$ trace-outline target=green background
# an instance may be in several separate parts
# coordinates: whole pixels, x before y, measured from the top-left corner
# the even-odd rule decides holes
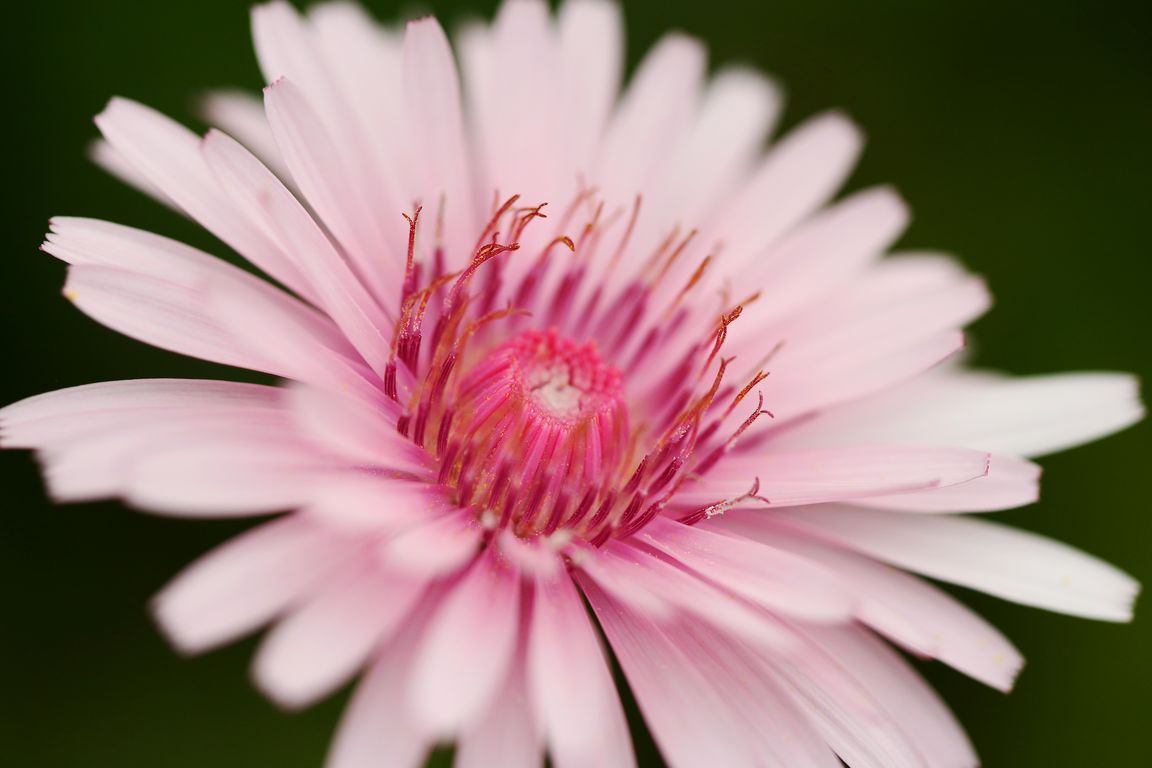
[[[1146,3],[807,0],[666,2],[627,5],[631,61],[664,30],[678,27],[706,39],[717,62],[748,61],[775,74],[789,91],[788,124],[827,107],[844,107],[866,128],[870,146],[851,186],[892,181],[911,201],[915,220],[901,245],[954,251],[988,277],[998,303],[974,329],[977,362],[1023,374],[1081,368],[1150,371],[1150,180],[1152,176],[1152,30]],[[253,641],[187,661],[166,648],[146,617],[145,602],[181,565],[238,530],[237,523],[176,521],[136,514],[112,503],[53,507],[46,502],[32,460],[23,453],[0,454],[4,514],[0,582],[4,588],[2,752],[4,765],[99,768],[318,766],[346,695],[299,714],[283,715],[258,695],[245,678]],[[3,269],[0,273],[0,330],[6,370],[0,378],[0,402],[88,381],[153,376],[231,376],[227,370],[145,347],[95,325],[58,296],[64,267],[36,250],[50,214],[94,215],[166,233],[212,249],[212,242],[192,225],[103,175],[84,159],[84,146],[96,134],[90,120],[110,94],[128,95],[189,121],[195,95],[207,87],[261,85],[249,44],[245,2],[218,0],[177,2],[44,1],[5,8]],[[968,727],[988,766],[1152,766],[1152,617],[1140,614],[1134,626],[1095,624],[963,594],[1020,645],[1029,661],[1013,695],[1005,697],[934,664],[925,670]],[[1103,443],[1048,459],[1042,503],[1000,518],[1068,540],[1152,582],[1152,506],[1148,489],[1151,431],[1144,425]],[[430,5],[444,19],[492,12],[492,0]],[[373,2],[384,19],[421,9]],[[637,739],[645,764],[660,763],[643,735]]]

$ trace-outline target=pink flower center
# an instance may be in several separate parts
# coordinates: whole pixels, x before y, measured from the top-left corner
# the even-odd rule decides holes
[[[459,503],[483,508],[482,521],[500,528],[511,527],[520,536],[553,532],[585,493],[618,476],[630,432],[619,372],[601,360],[595,341],[579,344],[551,330],[526,330],[485,355],[463,378],[457,392],[454,423],[441,466],[441,481],[457,490]]]
[[[682,287],[662,285],[684,246],[673,247],[671,237],[649,261],[650,269],[624,281],[585,283],[599,260],[608,260],[601,281],[610,274],[614,256],[626,247],[636,211],[614,251],[599,247],[598,212],[578,244],[562,234],[549,241],[527,269],[512,277],[505,261],[521,248],[519,239],[530,222],[544,217],[540,207],[515,209],[513,197],[497,210],[478,242],[472,261],[460,272],[447,272],[439,249],[423,264],[414,259],[419,213],[410,218],[409,257],[385,382],[385,393],[402,408],[396,429],[436,458],[439,483],[453,503],[473,511],[483,526],[525,538],[563,534],[599,546],[610,538],[631,536],[658,514],[671,514],[689,523],[728,503],[725,499],[703,509],[675,507],[676,489],[707,471],[762,413],[762,404],[734,428],[723,424],[765,375],[759,372],[742,388],[723,382],[729,361],[720,355],[729,324],[740,316],[741,306],[703,317],[699,335],[676,335],[691,315],[683,300],[696,284],[708,261],[684,275]],[[554,249],[576,254],[550,280]],[[507,226],[505,244],[497,240],[501,221]]]

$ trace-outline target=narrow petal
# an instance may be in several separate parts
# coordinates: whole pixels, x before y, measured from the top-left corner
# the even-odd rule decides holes
[[[837,659],[868,692],[899,727],[921,755],[929,768],[977,768],[979,760],[962,727],[931,687],[895,652],[869,633],[857,627],[838,627],[834,628],[814,628],[809,634],[829,655]]]
[[[364,534],[387,534],[415,528],[427,523],[428,519],[444,513],[450,506],[443,490],[437,486],[407,479],[399,479],[379,474],[358,473],[336,476],[319,482],[312,491],[308,507],[301,511],[321,524],[340,530]]]
[[[139,171],[108,142],[98,138],[89,145],[88,155],[93,162],[115,178],[184,215],[184,213],[164,192]]]
[[[704,507],[746,495],[755,479],[759,480],[758,495],[773,507],[803,505],[940,488],[966,483],[988,474],[989,458],[986,453],[964,449],[894,446],[890,447],[861,447],[789,453],[744,453],[726,458],[703,479],[687,487],[677,497],[677,504]]]
[[[848,590],[832,572],[809,560],[772,547],[711,532],[698,526],[690,526],[658,517],[635,536],[637,540],[673,558],[706,579],[711,580],[771,610],[808,621],[824,622],[847,620],[852,614],[855,605]]]
[[[454,510],[405,531],[383,543],[379,548],[378,554],[386,566],[416,575],[433,576],[452,573],[468,563],[475,555],[480,545],[481,531],[478,525],[470,515],[459,510]]]
[[[257,629],[303,598],[346,557],[348,549],[344,543],[297,519],[290,517],[265,524],[232,540],[190,565],[156,596],[153,606],[156,620],[170,641],[184,653],[198,653],[226,643]]]
[[[804,414],[868,395],[908,380],[942,359],[941,355],[920,364],[918,350],[926,344],[929,351],[943,340],[955,339],[961,328],[984,312],[991,302],[984,282],[964,272],[947,258],[907,256],[882,260],[860,278],[788,321],[763,327],[748,325],[729,354],[746,353],[753,362],[778,347],[770,362],[771,375],[764,388],[768,405],[781,423]],[[917,364],[901,370],[892,363]],[[878,367],[885,376],[873,378],[873,370]],[[951,352],[958,348],[954,340]]]
[[[232,139],[213,130],[205,138],[202,148],[206,163],[239,208],[247,212],[251,220],[260,222],[266,229],[270,238],[279,245],[314,287],[321,305],[339,326],[368,364],[379,373],[385,369],[391,324],[389,317],[367,292],[319,227],[279,180],[250,153]],[[290,99],[291,85],[282,81],[268,91],[269,113],[274,129],[278,128],[280,111],[274,108],[281,97]]]
[[[245,91],[233,90],[223,90],[209,93],[201,100],[200,111],[206,122],[234,138],[257,157],[283,181],[291,179],[290,174],[281,157],[261,100]]]
[[[181,425],[158,434],[151,454],[139,457],[129,471],[124,494],[127,501],[142,508],[165,514],[197,516],[229,516],[259,514],[295,509],[307,504],[320,480],[339,469],[332,461],[306,446],[293,441],[293,435],[279,427],[265,429],[251,423],[239,425],[234,423],[225,425]]]
[[[505,685],[511,668],[518,635],[520,593],[515,573],[489,552],[476,562],[458,583],[452,586],[430,622],[413,664],[410,693],[414,717],[431,732],[449,737],[482,715]]]
[[[667,763],[675,768],[692,768],[705,765],[765,765],[795,768],[838,765],[837,760],[778,689],[734,644],[710,648],[698,643],[687,628],[662,629],[659,625],[610,599],[595,585],[584,589],[631,686],[638,703]]]
[[[724,205],[727,190],[733,187],[761,149],[780,112],[782,97],[777,86],[754,70],[731,67],[717,73],[707,85],[691,128],[677,149],[675,156],[668,159],[666,171],[656,191],[658,207],[673,211],[692,220]]]
[[[358,688],[342,718],[337,734],[331,745],[324,768],[379,768],[382,764],[392,768],[420,768],[436,739],[413,719],[406,694],[411,673],[411,661],[420,640],[420,623],[416,622],[382,650]]]
[[[697,574],[690,573],[677,563],[654,552],[626,541],[612,543],[596,552],[583,552],[573,560],[607,595],[654,621],[667,621],[679,616],[689,616],[691,621],[702,620],[714,625],[750,644],[786,651],[792,644],[792,638],[778,619],[736,594]],[[581,584],[587,584],[587,579],[581,579]]]
[[[306,299],[314,298],[308,285],[297,270],[267,238],[233,206],[216,184],[199,154],[199,138],[189,130],[154,111],[130,100],[115,98],[97,118],[96,122],[108,143],[139,173],[190,216],[258,267]]]
[[[822,296],[834,291],[856,276],[885,252],[906,228],[909,218],[907,206],[893,189],[879,187],[858,192],[836,203],[797,227],[755,263],[750,265],[749,284],[764,285],[757,300],[751,303],[734,330],[739,333],[741,325],[758,327],[808,307]]]
[[[726,210],[715,228],[725,234],[726,259],[734,272],[760,255],[790,229],[828,200],[845,181],[862,148],[862,137],[858,128],[846,118],[838,114],[827,114],[809,120],[795,129],[775,145],[747,185]]]
[[[399,250],[391,246],[388,235],[380,228],[381,216],[358,185],[356,177],[339,151],[339,144],[324,127],[319,109],[291,79],[280,76],[264,90],[266,114],[281,155],[297,186],[347,252],[359,275],[373,292],[377,300],[386,301],[396,293],[395,286],[390,286],[387,276],[401,265]],[[403,243],[406,231],[400,217],[401,209],[394,209],[394,233],[396,243]]]
[[[982,682],[1007,691],[1024,663],[1019,651],[991,625],[951,596],[915,577],[862,556],[789,532],[773,521],[771,516],[748,511],[735,511],[715,521],[721,528],[804,556],[840,574],[860,599],[858,616],[864,623],[917,654],[936,658]]]
[[[699,41],[677,34],[671,34],[662,39],[648,52],[635,73],[608,128],[591,181],[601,187],[606,198],[618,204],[645,190],[647,182],[678,138],[687,130],[703,79],[707,54]]]
[[[829,505],[796,512],[780,511],[781,519],[815,535],[903,568],[988,593],[1011,601],[1068,614],[1107,621],[1129,621],[1139,585],[1133,578],[1108,563],[1066,545],[1032,533],[972,517],[914,515]]]
[[[225,332],[206,310],[202,289],[190,288],[159,278],[115,268],[91,266],[73,266],[69,270],[63,293],[78,309],[102,324],[125,335],[157,347],[213,362],[272,373],[283,373],[256,352],[237,344],[235,339]]]
[[[1144,416],[1137,378],[1123,373],[1076,373],[1013,378],[982,372],[966,372],[951,367],[853,405],[853,409],[841,409],[821,414],[782,437],[786,445],[868,442],[877,443],[915,442],[928,439],[1012,455],[1038,456],[1074,447],[1130,426]]]
[[[563,97],[560,101],[564,114],[562,124],[566,131],[564,145],[569,148],[575,170],[587,172],[618,93],[623,70],[624,48],[623,20],[620,5],[612,0],[568,0],[560,6],[557,22],[563,84]],[[596,45],[597,56],[588,56],[589,44]]]
[[[544,756],[542,737],[534,721],[525,684],[525,673],[518,662],[509,676],[508,682],[482,717],[460,735],[455,756],[455,768],[538,768],[543,764]]]
[[[468,166],[468,153],[463,122],[459,81],[450,45],[438,22],[430,17],[408,23],[403,46],[402,75],[410,129],[424,174],[418,181],[418,200],[433,209],[443,204],[445,252],[461,259],[453,268],[464,263],[464,255],[470,259],[473,242],[477,232],[478,208]],[[492,190],[480,190],[481,195],[488,195]]]
[[[262,644],[254,664],[253,672],[257,685],[280,705],[294,709],[306,706],[330,693],[357,673],[376,648],[389,638],[425,592],[426,584],[418,580],[379,571],[370,563],[360,560],[352,563],[303,604],[278,623]]]
[[[1040,467],[1029,461],[1008,456],[992,455],[987,476],[969,482],[947,487],[890,496],[880,496],[854,501],[862,506],[913,512],[943,513],[996,511],[1014,508],[1033,503],[1039,498]]]
[[[381,393],[370,403],[344,392],[334,393],[308,386],[289,387],[286,399],[295,422],[305,435],[325,448],[359,465],[383,467],[426,477],[431,469],[429,455],[396,431],[397,405]]]
[[[203,294],[221,286],[232,286],[235,292],[253,296],[263,305],[269,305],[272,314],[328,349],[354,357],[355,353],[330,320],[312,308],[262,280],[215,257],[168,238],[133,228],[98,220],[68,217],[53,217],[43,250],[73,266],[117,269],[173,286],[168,292],[178,296],[183,292]],[[250,347],[259,347],[248,335],[240,334],[239,340],[248,339]],[[200,311],[209,325],[213,319],[206,308]],[[245,347],[233,345],[235,354],[241,354]]]
[[[535,713],[545,733],[553,763],[559,768],[577,768],[581,766],[634,766],[635,762],[626,721],[603,651],[576,588],[565,573],[553,579],[537,579],[528,652],[529,690]]]
[[[234,415],[252,409],[280,409],[281,391],[275,387],[226,381],[182,379],[140,379],[96,383],[63,389],[34,396],[0,409],[0,445],[13,448],[42,448],[60,445],[125,424],[143,424],[152,422],[158,417],[192,413],[198,417],[210,411]]]

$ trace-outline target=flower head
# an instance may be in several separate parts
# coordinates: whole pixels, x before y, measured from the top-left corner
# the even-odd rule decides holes
[[[949,359],[962,347],[961,327],[988,307],[985,286],[943,255],[885,255],[907,221],[903,202],[885,187],[832,200],[860,149],[858,130],[836,113],[814,118],[762,151],[779,105],[772,83],[741,68],[706,77],[702,46],[675,34],[656,45],[620,92],[620,10],[604,0],[567,0],[554,18],[542,0],[507,0],[493,25],[465,28],[454,52],[436,20],[415,20],[401,33],[380,28],[350,4],[319,5],[303,17],[280,1],[255,9],[255,44],[268,85],[263,104],[232,94],[208,100],[213,129],[202,138],[135,102],[115,98],[99,117],[98,159],[113,171],[199,222],[269,279],[154,234],[91,219],[55,218],[43,250],[70,264],[65,295],[98,322],[159,347],[276,376],[275,386],[203,380],[137,380],[90,385],[34,397],[0,411],[2,444],[39,451],[51,495],[65,501],[117,496],[154,513],[193,516],[278,515],[195,563],[156,598],[157,621],[180,650],[197,653],[272,624],[255,661],[256,684],[285,707],[308,705],[365,671],[329,758],[332,768],[417,764],[436,741],[456,739],[462,766],[526,765],[617,766],[635,761],[599,626],[669,764],[678,765],[885,766],[974,766],[973,748],[945,708],[889,644],[942,661],[994,687],[1009,689],[1022,658],[995,629],[910,571],[1077,616],[1126,621],[1138,586],[1121,571],[1064,545],[966,515],[1034,502],[1040,470],[1027,458],[1093,439],[1133,423],[1143,412],[1129,376],[1093,374],[1011,379],[967,371]]]

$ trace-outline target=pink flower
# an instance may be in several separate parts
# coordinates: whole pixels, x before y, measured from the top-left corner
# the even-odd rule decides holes
[[[620,10],[610,1],[568,0],[553,20],[543,1],[508,0],[493,25],[464,29],[454,53],[436,20],[413,21],[402,34],[378,28],[350,4],[319,5],[302,18],[281,2],[254,11],[256,49],[267,81],[263,107],[237,94],[209,100],[214,129],[202,138],[137,103],[115,98],[98,118],[100,162],[198,222],[271,279],[267,281],[162,236],[92,219],[55,218],[43,250],[70,264],[65,295],[97,321],[158,347],[284,379],[278,386],[199,380],[138,380],[89,385],[33,397],[0,413],[3,445],[37,450],[52,497],[63,502],[116,496],[154,513],[208,518],[283,513],[194,563],[156,598],[158,623],[182,652],[200,652],[272,624],[254,663],[256,684],[284,707],[304,707],[366,671],[329,756],[332,768],[417,765],[436,741],[456,739],[459,766],[536,766],[546,750],[556,766],[628,766],[635,762],[598,622],[668,763],[680,766],[886,766],[968,766],[978,759],[950,713],[892,647],[935,659],[1006,691],[1023,662],[1017,650],[987,623],[910,571],[1051,610],[1109,621],[1128,621],[1138,585],[1112,566],[1051,540],[970,515],[1034,502],[1040,469],[1028,459],[1121,430],[1143,414],[1132,378],[1104,373],[1008,379],[946,363],[964,345],[960,328],[988,308],[985,286],[943,255],[884,255],[908,219],[902,201],[884,187],[833,200],[861,148],[857,128],[837,113],[813,118],[761,152],[780,105],[772,83],[742,68],[707,76],[700,43],[674,34],[653,48],[618,99],[622,54]]]

